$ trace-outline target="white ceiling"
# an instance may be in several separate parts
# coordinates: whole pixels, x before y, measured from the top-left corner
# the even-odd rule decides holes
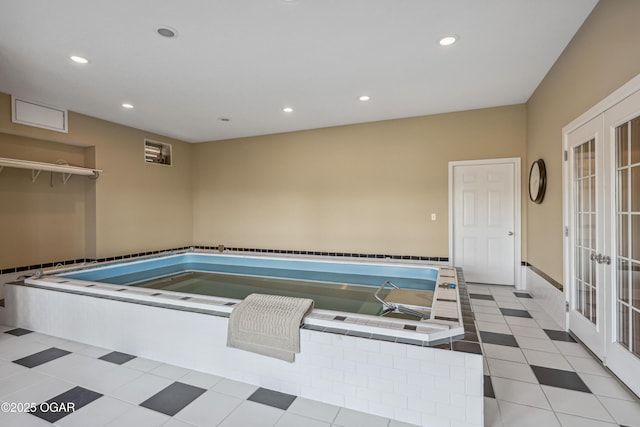
[[[217,140],[513,104],[525,103],[598,1],[596,0],[294,0],[57,0],[0,0],[0,92],[6,93],[191,142]],[[459,35],[459,42],[445,49],[437,44],[439,37],[450,34]],[[170,40],[156,34],[157,27],[169,26],[178,31],[178,37]],[[69,55],[83,55],[91,62],[84,66],[69,61]],[[121,108],[124,101],[136,106],[132,111]],[[364,93],[372,98],[367,103],[357,100]],[[283,113],[284,106],[294,107],[294,113]]]

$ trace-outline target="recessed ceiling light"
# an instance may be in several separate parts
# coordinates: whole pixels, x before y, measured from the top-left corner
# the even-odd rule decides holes
[[[80,56],[79,56],[74,55],[70,56],[70,59],[75,62],[81,64],[86,64],[89,62],[88,59],[85,58]]]
[[[439,40],[439,44],[442,46],[447,47],[445,46],[450,46],[457,42],[458,38],[458,36],[452,35],[443,37]]]
[[[123,108],[128,109],[132,109],[135,107],[131,104],[127,103],[123,103],[122,106]]]
[[[169,27],[160,27],[156,30],[159,35],[160,35],[167,38],[173,38],[177,37],[177,32],[173,29]]]
[[[290,113],[293,112],[293,108],[289,107],[285,107],[281,110],[286,113]]]
[[[369,101],[371,99],[370,96],[366,95],[363,95],[359,97],[359,100],[362,101]]]

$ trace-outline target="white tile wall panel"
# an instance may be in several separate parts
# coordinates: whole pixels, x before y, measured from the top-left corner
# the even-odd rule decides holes
[[[333,334],[305,329],[301,330],[301,351],[294,364],[226,347],[228,318],[185,311],[162,308],[22,286],[7,286],[9,324],[93,345],[108,348],[292,394],[319,401],[423,426],[451,427],[455,426],[476,427],[483,425],[483,368],[481,355]]]
[[[559,326],[564,329],[566,325],[565,296],[564,293],[550,283],[545,279],[529,268],[526,268],[526,288],[535,299],[538,304],[553,320]]]

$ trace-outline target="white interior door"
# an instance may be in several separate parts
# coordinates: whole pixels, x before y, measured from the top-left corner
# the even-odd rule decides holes
[[[607,314],[611,322],[606,334],[606,365],[637,394],[640,394],[640,325],[640,93],[636,93],[604,113],[605,138],[611,157],[611,194],[615,195],[611,203],[611,222],[609,227],[612,244],[612,264],[609,272],[610,282],[615,284],[608,292]]]
[[[603,160],[604,147],[602,124],[602,117],[597,117],[568,135],[568,143],[569,191],[568,195],[570,208],[569,225],[571,239],[569,265],[570,272],[569,297],[569,327],[599,358],[604,359],[604,336],[606,320],[604,316],[605,264],[602,253],[609,253],[604,247],[605,243],[603,234],[605,215],[604,183],[605,167]]]
[[[520,166],[519,159],[500,159],[483,161],[450,162],[450,216],[452,223],[450,240],[452,247],[450,251],[453,265],[462,267],[467,281],[471,282],[510,285],[515,285],[520,262],[519,215]]]

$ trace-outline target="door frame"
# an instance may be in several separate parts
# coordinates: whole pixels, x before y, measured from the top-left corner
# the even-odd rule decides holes
[[[518,156],[511,158],[485,159],[478,160],[456,161],[450,161],[448,164],[448,198],[449,240],[449,263],[455,266],[454,251],[454,223],[453,219],[454,205],[454,190],[453,175],[455,167],[464,166],[478,166],[496,164],[512,164],[514,167],[514,235],[514,284],[516,289],[520,289],[521,283],[521,254],[522,236],[521,223],[522,201],[521,197],[522,191],[521,160]]]

